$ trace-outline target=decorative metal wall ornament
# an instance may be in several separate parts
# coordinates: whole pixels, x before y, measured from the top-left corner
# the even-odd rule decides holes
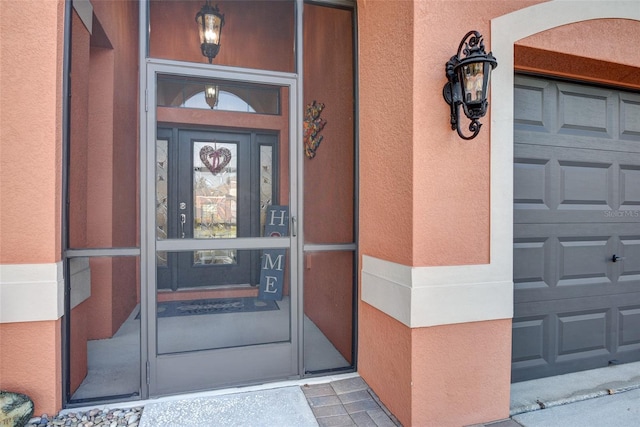
[[[224,14],[220,13],[218,6],[212,7],[210,0],[206,0],[206,3],[202,6],[201,10],[197,13],[195,18],[199,28],[199,35],[202,54],[207,57],[210,64],[219,51],[220,45],[221,30],[225,23]]]
[[[487,101],[491,71],[497,66],[497,61],[491,52],[486,53],[482,35],[477,31],[469,31],[461,41],[456,55],[452,57],[446,64],[446,75],[448,80],[443,89],[443,95],[445,100],[450,106],[451,113],[450,120],[452,130],[456,130],[461,139],[469,140],[475,138],[478,134],[482,125],[478,120],[485,116],[488,105]],[[469,128],[471,135],[467,136],[463,134],[460,128],[459,109],[461,103],[465,114],[471,121]],[[462,51],[466,57],[461,58]]]
[[[215,148],[208,145],[204,145],[199,152],[199,156],[204,165],[209,169],[212,174],[216,175],[222,171],[231,162],[232,154],[229,149],[223,147],[219,148]]]
[[[304,134],[305,154],[309,159],[313,159],[316,155],[316,152],[324,137],[318,134],[323,129],[327,122],[325,119],[320,118],[320,115],[325,106],[322,102],[317,104],[315,100],[306,106],[304,122]]]

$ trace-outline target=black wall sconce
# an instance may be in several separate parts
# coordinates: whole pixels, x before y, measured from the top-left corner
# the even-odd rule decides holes
[[[210,65],[213,59],[219,53],[221,30],[224,25],[224,14],[220,13],[218,6],[212,7],[210,0],[207,0],[198,13],[197,13],[195,18],[199,28],[199,34],[202,54],[208,58]]]
[[[446,64],[446,75],[448,80],[443,89],[443,95],[446,102],[450,105],[451,115],[450,121],[452,130],[456,130],[461,139],[469,140],[475,138],[478,134],[482,125],[478,120],[487,113],[489,84],[491,71],[497,66],[497,62],[490,51],[487,55],[484,46],[483,37],[478,31],[471,31],[465,35],[460,44],[456,55],[452,57]],[[462,133],[460,126],[459,107],[461,103],[464,113],[471,121],[468,128],[472,135],[467,136]],[[463,52],[465,57],[460,57]]]

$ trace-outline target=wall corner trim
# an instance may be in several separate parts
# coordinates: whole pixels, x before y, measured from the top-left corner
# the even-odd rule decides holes
[[[513,283],[511,277],[500,277],[490,265],[474,265],[431,267],[411,267],[363,255],[362,268],[362,300],[411,328],[424,327],[513,318]]]
[[[62,262],[44,264],[8,264],[0,265],[0,323],[7,323],[56,320],[63,316],[64,310],[64,283]]]

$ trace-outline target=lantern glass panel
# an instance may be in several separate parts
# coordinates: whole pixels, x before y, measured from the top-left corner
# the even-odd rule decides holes
[[[218,45],[220,40],[219,38],[221,26],[221,20],[218,16],[211,14],[204,15],[205,22],[204,29],[204,33],[201,37],[201,42],[206,43]]]
[[[490,63],[486,63],[485,62],[484,67],[485,68],[484,75],[483,97],[485,101],[489,99],[490,80],[492,68]]]
[[[484,98],[485,80],[485,62],[475,62],[461,66],[461,80],[464,93],[463,95],[465,103],[470,104],[482,103]]]
[[[203,17],[204,16],[200,15],[197,17],[197,21],[199,29],[199,37],[200,43],[204,43],[205,41],[205,34],[204,36],[205,31],[203,23]]]

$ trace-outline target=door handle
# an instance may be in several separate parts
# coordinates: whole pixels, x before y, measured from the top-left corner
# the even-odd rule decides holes
[[[186,221],[186,214],[180,214],[181,232],[181,238],[184,239],[185,237],[185,233],[184,228]]]
[[[611,261],[615,263],[616,262],[619,260],[623,260],[626,258],[624,257],[620,257],[614,254],[612,257]]]
[[[295,216],[291,216],[292,229],[291,232],[292,237],[296,237],[297,235],[297,221]]]

